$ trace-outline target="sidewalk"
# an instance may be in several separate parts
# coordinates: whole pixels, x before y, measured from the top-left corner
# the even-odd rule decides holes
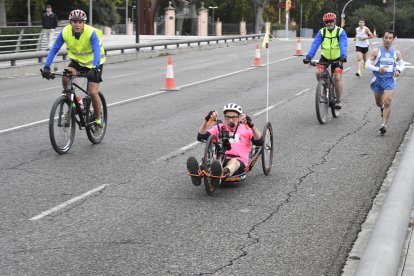
[[[348,258],[343,270],[342,276],[352,276],[356,273],[360,260],[380,212],[396,172],[400,163],[406,147],[412,135],[414,124],[412,124],[407,132],[403,141],[400,146],[383,182],[382,186],[375,199],[374,199],[372,208],[369,212],[365,222],[361,225],[361,230],[348,256]],[[399,271],[397,275],[400,276],[414,276],[414,211],[413,207],[409,224],[407,227],[406,237],[403,249],[401,253],[401,258]]]

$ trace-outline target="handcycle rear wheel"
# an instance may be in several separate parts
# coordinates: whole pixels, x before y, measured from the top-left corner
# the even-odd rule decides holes
[[[90,97],[87,98],[85,109],[86,113],[86,119],[85,117],[86,125],[86,130],[87,136],[91,143],[96,144],[101,142],[104,137],[106,132],[107,122],[107,108],[106,101],[102,93],[100,92],[99,91],[99,95],[101,103],[101,112],[100,110],[101,116],[102,128],[98,128],[95,124],[95,116],[92,103]]]
[[[51,143],[53,148],[57,153],[62,154],[67,153],[71,147],[73,143],[75,134],[75,120],[74,111],[69,100],[65,97],[59,97],[54,103],[51,109],[49,120],[49,135]]]
[[[211,166],[213,161],[217,158],[216,153],[216,145],[214,139],[216,138],[212,135],[211,134],[207,140],[205,148],[204,156],[202,160],[202,169],[206,171],[208,175],[203,175],[205,176],[204,177],[204,181],[205,189],[208,195],[212,195],[214,193],[215,189],[212,184],[208,174],[209,175],[211,175]]]
[[[328,96],[328,87],[326,87],[326,84],[324,80],[319,80],[318,84],[317,85],[315,96],[315,102],[316,112],[317,118],[320,124],[322,124],[326,123],[328,114],[329,103]]]
[[[335,109],[336,97],[335,90],[335,86],[333,83],[329,92],[330,98],[330,106],[332,115],[334,118],[338,118],[339,116],[340,110],[336,108]]]
[[[264,174],[267,175],[270,173],[272,167],[273,155],[273,132],[272,127],[270,122],[267,122],[264,128],[262,135],[262,139],[263,141],[261,153],[262,162],[262,166]]]

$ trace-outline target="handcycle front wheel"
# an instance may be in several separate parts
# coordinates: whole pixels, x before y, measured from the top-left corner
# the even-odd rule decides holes
[[[315,96],[315,105],[317,118],[320,124],[325,124],[327,120],[329,104],[328,95],[328,87],[326,87],[326,84],[324,80],[319,80],[317,86]]]
[[[75,122],[74,110],[72,110],[72,106],[70,102],[66,97],[63,96],[56,99],[51,109],[49,120],[49,135],[52,146],[55,151],[60,154],[63,154],[68,152],[72,145],[74,140],[76,127]]]
[[[264,128],[262,135],[262,139],[263,141],[261,153],[262,162],[262,166],[264,174],[267,175],[270,173],[272,167],[273,157],[273,132],[272,127],[270,122],[267,122]]]
[[[336,99],[335,86],[333,83],[329,92],[330,93],[331,111],[332,115],[334,118],[338,118],[339,117],[340,109],[335,108]]]
[[[86,130],[87,136],[91,143],[96,144],[101,142],[105,135],[107,126],[108,118],[106,101],[102,93],[99,91],[100,102],[101,100],[100,112],[102,125],[99,128],[95,123],[95,112],[93,108],[92,102],[90,97],[87,98],[85,109],[86,114],[85,118],[86,124]]]
[[[212,195],[214,193],[215,189],[212,184],[209,175],[211,175],[211,166],[214,160],[217,158],[216,153],[216,148],[215,137],[212,135],[210,135],[207,140],[206,143],[204,155],[202,161],[202,169],[206,171],[207,175],[204,175],[204,181],[205,189],[208,195]]]

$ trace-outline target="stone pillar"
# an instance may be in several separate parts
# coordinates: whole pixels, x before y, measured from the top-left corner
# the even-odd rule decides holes
[[[215,25],[216,29],[215,32],[216,36],[222,36],[222,22],[218,19],[220,18],[217,18],[216,27]]]
[[[240,20],[240,35],[246,35],[247,31],[246,30],[246,21],[244,21],[243,18],[241,22]]]
[[[171,5],[172,3],[173,2],[169,1],[169,8],[168,6],[165,10],[165,35],[168,36],[175,36],[175,7],[174,9]]]
[[[198,36],[208,36],[208,9],[204,7],[204,2],[201,2],[201,7],[198,11]]]
[[[128,19],[127,28],[127,35],[133,35],[133,27],[134,29],[133,23],[132,23],[130,18]]]
[[[271,22],[266,22],[265,25],[265,33],[267,33],[271,34]]]

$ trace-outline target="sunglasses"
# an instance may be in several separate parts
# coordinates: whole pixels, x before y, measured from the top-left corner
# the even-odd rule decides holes
[[[333,20],[328,20],[330,21],[325,21],[326,24],[332,23],[336,21]]]
[[[229,119],[236,119],[240,116],[225,116],[225,119],[231,120]]]

